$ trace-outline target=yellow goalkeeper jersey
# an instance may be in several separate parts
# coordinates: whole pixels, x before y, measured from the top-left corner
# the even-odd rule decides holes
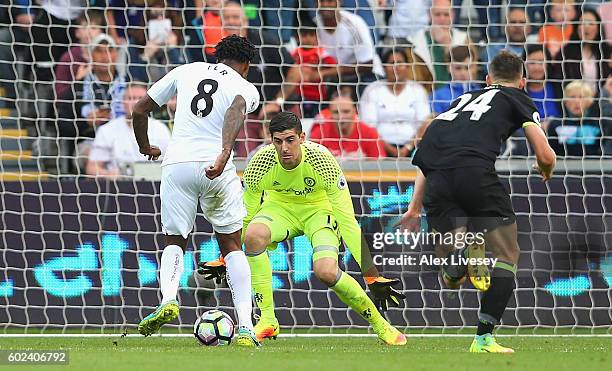
[[[247,211],[247,216],[244,220],[244,231],[263,203],[270,202],[291,204],[299,218],[299,205],[313,205],[330,206],[336,219],[343,241],[357,262],[361,266],[361,250],[362,236],[360,227],[356,220],[353,206],[347,182],[338,163],[328,149],[321,145],[306,140],[301,146],[302,158],[301,163],[293,169],[289,170],[284,169],[280,163],[277,152],[272,144],[261,148],[249,162],[243,174],[245,188],[244,201]]]

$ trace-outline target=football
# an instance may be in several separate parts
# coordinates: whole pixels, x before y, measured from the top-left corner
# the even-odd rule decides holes
[[[234,333],[234,323],[230,316],[224,312],[219,310],[209,310],[201,315],[195,323],[194,328],[194,334],[200,343],[207,346],[221,346],[230,344]]]

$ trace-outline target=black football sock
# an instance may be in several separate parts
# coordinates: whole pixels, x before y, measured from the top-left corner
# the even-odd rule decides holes
[[[492,333],[494,328],[499,322],[506,308],[508,302],[513,292],[515,285],[516,265],[500,261],[498,261],[493,269],[491,277],[491,286],[482,296],[479,317],[479,322],[477,331],[477,335],[482,335],[488,333]]]

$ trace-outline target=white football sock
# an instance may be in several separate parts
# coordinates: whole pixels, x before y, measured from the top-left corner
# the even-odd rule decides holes
[[[178,245],[169,245],[164,248],[161,259],[160,268],[160,285],[162,296],[162,304],[163,304],[171,300],[176,300],[178,290],[180,281],[184,268],[184,263],[183,250]]]
[[[246,257],[243,251],[232,251],[225,256],[226,272],[227,281],[231,291],[234,304],[238,317],[239,327],[245,327],[252,330],[253,326],[251,317],[252,313],[251,286],[251,271]]]

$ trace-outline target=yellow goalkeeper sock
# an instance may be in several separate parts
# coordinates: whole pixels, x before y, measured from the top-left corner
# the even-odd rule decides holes
[[[331,288],[344,303],[360,315],[374,327],[376,327],[386,322],[386,321],[379,312],[372,301],[365,292],[356,280],[352,278],[349,274],[342,272],[339,280]]]
[[[256,304],[260,309],[262,318],[269,319],[275,319],[272,283],[272,270],[267,251],[254,256],[247,255],[247,259],[251,270],[251,275],[252,287]]]

